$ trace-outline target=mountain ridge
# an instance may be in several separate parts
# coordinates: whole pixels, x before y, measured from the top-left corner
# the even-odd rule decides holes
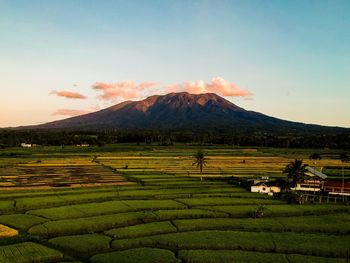
[[[153,95],[138,101],[126,101],[95,112],[33,126],[27,126],[23,128],[36,129],[101,129],[105,128],[130,129],[144,129],[179,130],[214,129],[265,130],[269,131],[273,130],[298,131],[302,132],[309,131],[343,129],[347,128],[324,126],[284,120],[280,119],[242,108],[220,96],[214,93],[192,94],[185,92],[171,93],[164,95]]]

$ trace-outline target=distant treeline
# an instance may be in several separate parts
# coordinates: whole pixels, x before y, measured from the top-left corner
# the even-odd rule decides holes
[[[195,131],[167,131],[145,130],[116,130],[94,131],[40,130],[0,130],[0,148],[20,146],[23,143],[47,146],[75,145],[82,144],[88,144],[92,146],[100,146],[112,143],[125,143],[171,145],[176,142],[181,143],[208,144],[221,144],[239,146],[283,147],[300,148],[333,148],[350,149],[350,132],[344,132],[333,134],[325,134],[319,133],[315,134],[309,133],[302,134],[298,133],[294,134],[284,134],[271,132],[251,131]]]

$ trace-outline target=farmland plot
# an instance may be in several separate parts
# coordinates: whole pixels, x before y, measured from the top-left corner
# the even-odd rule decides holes
[[[7,168],[0,171],[2,187],[0,194],[0,222],[6,230],[12,230],[12,235],[0,237],[0,262],[91,262],[95,263],[124,262],[284,262],[344,262],[350,242],[350,207],[342,204],[293,205],[264,195],[250,193],[241,187],[230,185],[224,181],[208,179],[230,177],[253,178],[263,176],[281,178],[283,167],[296,155],[280,150],[219,147],[207,148],[207,165],[204,169],[204,181],[200,182],[198,169],[194,166],[192,156],[197,148],[191,146],[151,147],[120,146],[119,150],[100,153],[85,157],[66,158],[64,153],[54,152],[54,159],[40,157],[42,161],[36,162],[34,157],[17,165],[11,159]],[[324,159],[318,163],[335,176],[339,176],[340,160]],[[259,206],[264,206],[264,218],[252,219],[252,212]],[[302,156],[308,156],[306,151],[295,151]],[[17,261],[11,261],[13,254]],[[91,187],[73,187],[87,185]]]
[[[91,185],[108,184],[120,184],[127,183],[123,177],[119,174],[114,173],[109,169],[107,169],[99,165],[76,165],[52,166],[54,165],[46,166],[41,165],[25,165],[6,169],[1,171],[0,182],[0,188],[7,188],[11,187],[16,188],[25,188],[48,187],[71,187]]]

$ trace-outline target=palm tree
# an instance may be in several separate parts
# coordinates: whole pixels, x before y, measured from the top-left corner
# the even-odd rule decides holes
[[[198,150],[196,154],[194,156],[195,160],[192,165],[196,165],[200,170],[200,176],[202,182],[203,180],[202,173],[203,169],[203,165],[204,166],[206,165],[206,161],[204,152],[200,150]]]
[[[305,174],[307,165],[302,163],[304,162],[301,160],[296,159],[286,166],[283,172],[289,174],[287,175],[288,179],[292,179],[292,183],[291,186],[294,187],[295,187],[298,182],[305,178]]]

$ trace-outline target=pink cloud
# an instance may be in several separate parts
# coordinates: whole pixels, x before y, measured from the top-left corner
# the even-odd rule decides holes
[[[181,84],[172,85],[167,87],[166,92],[178,92],[185,91],[193,94],[208,93],[215,93],[222,96],[235,97],[251,97],[253,94],[248,91],[242,89],[237,85],[226,80],[220,77],[214,77],[210,82],[206,82],[201,80],[194,82],[185,82]]]
[[[246,90],[242,89],[237,85],[226,80],[221,77],[214,77],[208,82],[201,80],[193,82],[189,81],[179,84],[172,85],[170,86],[160,87],[158,82],[142,82],[138,84],[130,80],[114,83],[97,82],[91,86],[95,90],[102,93],[96,97],[99,99],[107,102],[113,101],[132,100],[141,98],[156,93],[158,94],[174,92],[181,92],[185,91],[192,94],[209,93],[215,93],[222,96],[251,98],[253,94]]]
[[[50,94],[54,94],[58,96],[67,98],[72,99],[86,99],[87,97],[79,93],[67,91],[55,91],[55,90],[50,93]]]
[[[159,84],[155,82],[143,82],[141,83],[137,86],[141,89],[145,89],[156,86],[157,85]]]
[[[131,80],[127,80],[122,82],[116,83],[111,83],[97,82],[91,87],[95,90],[100,91],[103,93],[97,97],[102,100],[122,99],[124,100],[135,99],[141,97],[146,89],[153,87],[158,84],[154,82],[144,82],[137,84]]]
[[[88,109],[79,110],[71,109],[59,109],[52,113],[52,115],[56,116],[58,115],[72,117],[87,114],[96,111],[96,109],[94,108],[90,108]]]

